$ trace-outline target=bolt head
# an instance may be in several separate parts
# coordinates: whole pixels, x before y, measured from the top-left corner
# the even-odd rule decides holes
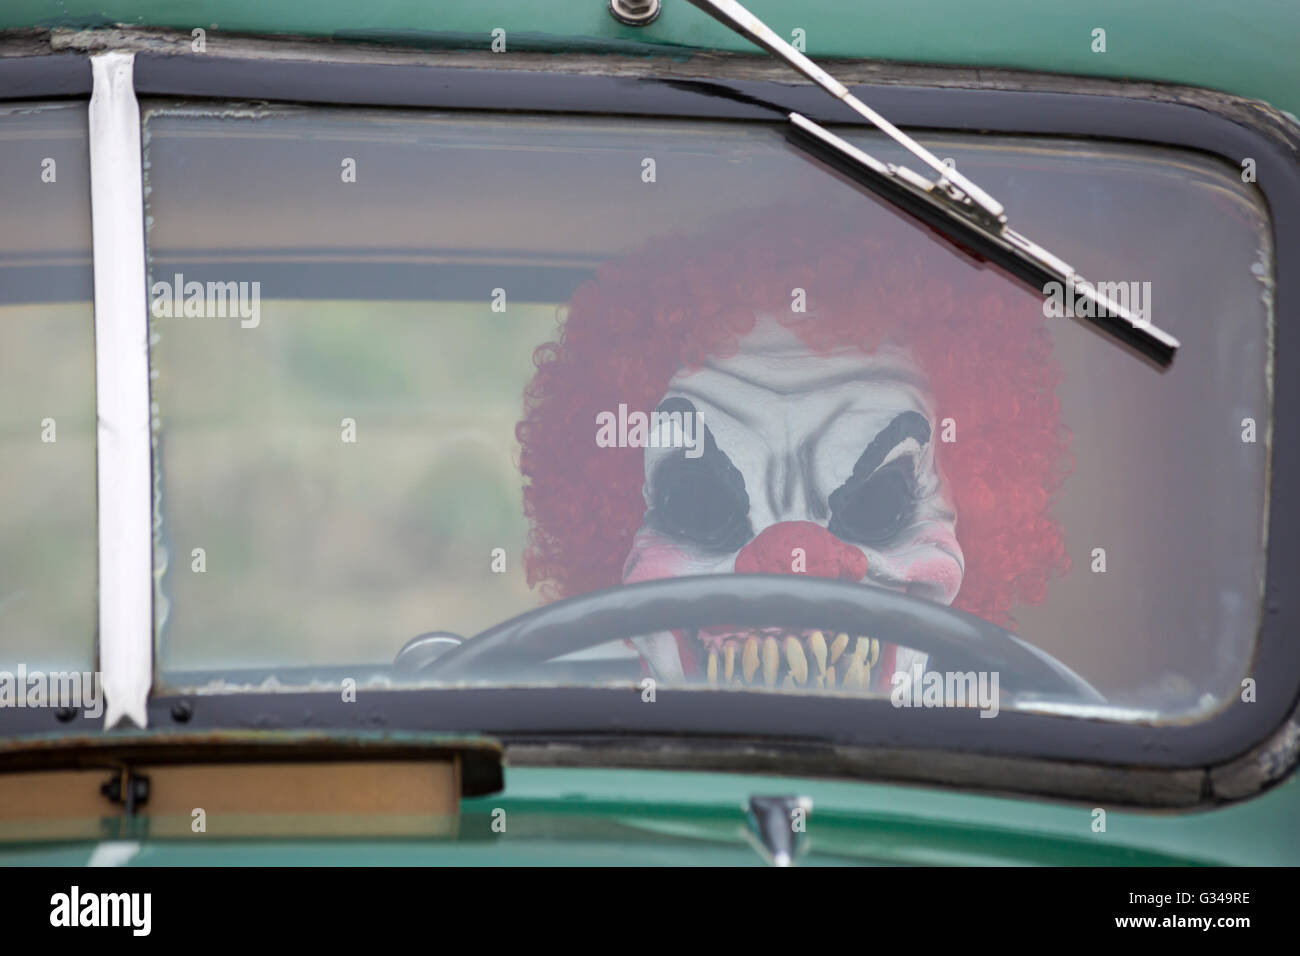
[[[610,0],[610,10],[614,18],[625,24],[635,26],[644,26],[656,19],[662,9],[661,0]]]

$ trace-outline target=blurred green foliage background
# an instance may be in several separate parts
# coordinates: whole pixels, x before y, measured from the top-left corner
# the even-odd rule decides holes
[[[531,351],[555,330],[554,306],[510,305],[505,313],[493,313],[488,303],[263,300],[260,325],[245,329],[232,318],[156,318],[153,353],[162,517],[159,542],[167,561],[161,584],[168,608],[161,631],[162,670],[283,662],[299,664],[388,661],[407,638],[438,628],[468,635],[535,604],[520,567],[526,536],[514,426],[521,417],[523,389],[533,370]],[[506,573],[491,571],[493,548],[506,550]],[[355,442],[344,442],[344,419],[355,420]],[[203,548],[206,571],[194,571],[197,548]]]

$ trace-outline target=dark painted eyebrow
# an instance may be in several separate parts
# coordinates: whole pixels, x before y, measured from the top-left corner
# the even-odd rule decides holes
[[[871,475],[891,451],[907,438],[913,438],[922,446],[926,445],[931,437],[931,427],[925,417],[915,410],[909,410],[899,414],[873,438],[855,465],[849,481],[857,479],[863,480]]]
[[[743,476],[734,465],[729,457],[718,445],[708,425],[699,419],[699,413],[693,402],[680,396],[668,397],[658,405],[655,411],[668,414],[677,413],[693,415],[702,426],[704,450],[698,459],[686,459],[685,448],[677,449],[675,454],[668,457],[660,464],[659,470],[674,461],[696,461],[708,463],[711,469],[718,472],[732,482],[738,482],[742,494],[745,488]]]

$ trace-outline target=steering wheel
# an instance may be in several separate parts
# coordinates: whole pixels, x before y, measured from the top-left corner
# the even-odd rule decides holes
[[[962,611],[888,590],[840,580],[789,575],[731,573],[659,579],[592,592],[534,609],[489,629],[416,667],[421,676],[456,680],[532,672],[549,659],[622,638],[667,631],[721,626],[802,628],[812,626],[873,637],[930,654],[928,670],[944,672],[997,671],[1001,687],[1013,692],[1060,696],[1105,702],[1094,688],[1059,661],[994,624]]]

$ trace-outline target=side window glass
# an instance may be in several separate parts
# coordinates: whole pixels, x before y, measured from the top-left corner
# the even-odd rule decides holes
[[[95,375],[87,109],[84,103],[42,105],[20,104],[0,106],[0,206],[5,220],[0,235],[0,490],[0,671],[93,668],[96,621],[96,578]]]

